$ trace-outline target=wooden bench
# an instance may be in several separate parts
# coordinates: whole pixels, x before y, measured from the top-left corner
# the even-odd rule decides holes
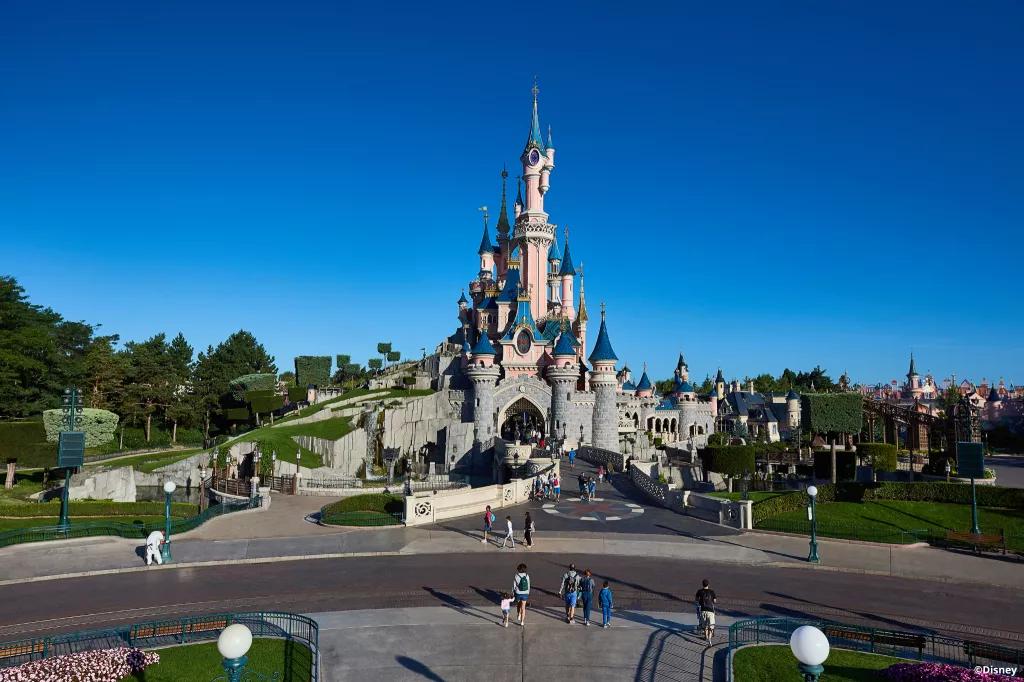
[[[964,643],[964,651],[973,666],[976,658],[1009,663],[1019,665],[1024,664],[1024,651],[1001,646],[966,640]]]
[[[877,644],[892,646],[900,646],[918,650],[918,659],[922,658],[924,649],[927,643],[927,639],[924,635],[905,632],[861,630],[836,626],[825,626],[824,633],[828,639],[836,638],[871,643],[872,647]]]
[[[0,648],[0,660],[25,655],[33,655],[42,654],[45,649],[45,643],[41,640],[14,645],[11,645]]]
[[[967,532],[949,531],[948,530],[945,537],[947,544],[966,545],[972,547],[976,554],[980,554],[981,549],[986,549],[1001,550],[1004,556],[1007,552],[1004,530],[1000,530],[999,534],[975,534]]]

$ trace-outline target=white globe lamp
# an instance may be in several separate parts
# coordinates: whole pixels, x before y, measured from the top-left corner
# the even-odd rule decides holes
[[[163,487],[164,492],[168,494],[172,494],[176,489],[176,485],[174,481],[168,480]]]
[[[249,628],[242,624],[237,623],[227,626],[220,634],[217,641],[217,647],[220,654],[226,659],[239,659],[246,655],[251,646],[253,637]]]
[[[799,663],[798,667],[806,682],[815,682],[824,670],[823,664],[829,654],[830,649],[828,639],[821,630],[813,626],[800,626],[792,634],[790,640],[790,648]]]
[[[807,488],[807,494],[811,497],[813,498],[817,496],[818,492],[816,486],[812,485]]]

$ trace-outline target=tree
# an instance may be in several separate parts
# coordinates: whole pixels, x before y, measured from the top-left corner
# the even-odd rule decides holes
[[[85,380],[83,390],[87,406],[100,409],[114,409],[123,402],[124,381],[126,372],[125,357],[117,352],[114,347],[120,337],[116,335],[96,337],[84,357]]]
[[[128,342],[125,347],[128,359],[128,384],[127,391],[128,401],[137,407],[136,411],[144,420],[145,439],[147,443],[151,440],[152,422],[154,415],[165,410],[170,403],[177,384],[174,363],[165,334],[160,333],[143,342]]]
[[[393,364],[399,362],[401,358],[401,353],[398,351],[389,351],[386,356],[389,363]]]
[[[803,393],[801,397],[802,412],[801,423],[811,432],[829,435],[831,454],[831,476],[833,485],[837,480],[835,441],[837,436],[852,433],[859,433],[863,423],[863,398],[857,393],[837,393],[833,394],[815,393]]]
[[[295,372],[291,371],[286,371],[281,373],[278,378],[281,382],[290,385],[294,385],[296,380]]]
[[[392,351],[392,346],[391,342],[379,342],[377,345],[377,352],[382,356],[382,360],[386,359],[388,353]]]
[[[165,412],[166,418],[172,423],[171,443],[176,444],[178,425],[183,422],[187,424],[194,422],[198,412],[197,403],[194,397],[191,379],[194,367],[193,358],[193,349],[188,343],[180,332],[167,347],[168,358],[170,366],[172,382],[170,400]]]
[[[379,372],[381,369],[383,364],[381,358],[372,358],[368,360],[368,367],[375,372]]]
[[[197,408],[203,417],[204,437],[209,438],[213,419],[222,415],[224,409],[230,401],[229,390],[231,380],[242,375],[262,373],[278,373],[273,358],[249,331],[240,330],[230,336],[216,347],[209,346],[206,352],[198,355],[193,376],[193,392],[196,398]]]

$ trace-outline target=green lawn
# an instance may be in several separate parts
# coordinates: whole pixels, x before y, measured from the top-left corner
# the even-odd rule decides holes
[[[757,502],[791,492],[789,489],[785,491],[772,492],[758,491],[750,491],[747,496],[752,502]],[[736,501],[742,500],[743,495],[742,492],[716,492],[708,494],[711,496]]]
[[[224,673],[222,658],[217,650],[215,642],[158,649],[153,650],[160,655],[160,662],[147,668],[139,675],[122,678],[121,682],[178,682],[189,681],[204,682],[215,678]],[[266,674],[268,679],[273,672],[281,672],[281,679],[290,682],[305,682],[311,679],[312,659],[310,650],[301,643],[276,639],[254,639],[248,654],[246,670]]]
[[[159,468],[187,458],[203,451],[200,447],[195,449],[179,450],[179,449],[145,454],[90,463],[86,463],[85,467],[100,466],[107,466],[118,467],[131,466],[137,470],[150,473]]]
[[[321,508],[321,522],[330,525],[357,526],[375,526],[396,525],[401,522],[392,515],[401,513],[404,509],[404,497],[399,495],[376,493],[369,493],[347,497]]]
[[[337,440],[353,430],[354,426],[348,418],[339,417],[311,423],[272,427],[268,425],[245,433],[218,447],[225,449],[237,442],[264,441],[277,451],[277,456],[280,460],[295,463],[296,453],[300,448],[292,438],[294,436],[309,436],[332,440]],[[322,466],[322,461],[319,455],[305,448],[301,448],[303,465],[310,467]]]
[[[85,517],[71,515],[70,521],[73,526],[76,522],[112,522],[121,524],[146,523],[162,522],[165,516],[144,515]],[[10,518],[0,518],[0,531],[4,531],[24,528],[56,526],[59,520],[59,515],[50,517]]]
[[[947,530],[969,531],[971,527],[971,509],[969,505],[929,502],[894,501],[834,502],[817,505],[818,533],[825,536],[893,542],[899,542],[899,531],[928,530],[934,533],[943,533]],[[1024,542],[1024,510],[979,508],[979,522],[983,532],[996,532],[1003,528],[1011,546],[1018,547]],[[758,524],[759,529],[808,533],[809,527],[805,509],[781,513]],[[911,542],[915,539],[908,536],[902,541]]]
[[[798,663],[787,645],[767,645],[744,648],[736,652],[733,661],[735,682],[777,682],[781,680],[801,680],[797,667]],[[824,664],[825,670],[818,682],[864,682],[882,679],[878,672],[898,663],[904,663],[909,661],[896,658],[837,649],[832,649],[828,658]]]

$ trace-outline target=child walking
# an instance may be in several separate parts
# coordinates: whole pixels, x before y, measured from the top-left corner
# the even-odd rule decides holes
[[[503,618],[502,621],[502,626],[507,628],[509,625],[509,618],[512,601],[512,595],[507,592],[502,592],[500,606]]]
[[[610,628],[611,612],[613,604],[613,596],[609,586],[609,582],[607,580],[603,582],[603,587],[599,594],[599,603],[601,607],[603,620],[603,628]]]

